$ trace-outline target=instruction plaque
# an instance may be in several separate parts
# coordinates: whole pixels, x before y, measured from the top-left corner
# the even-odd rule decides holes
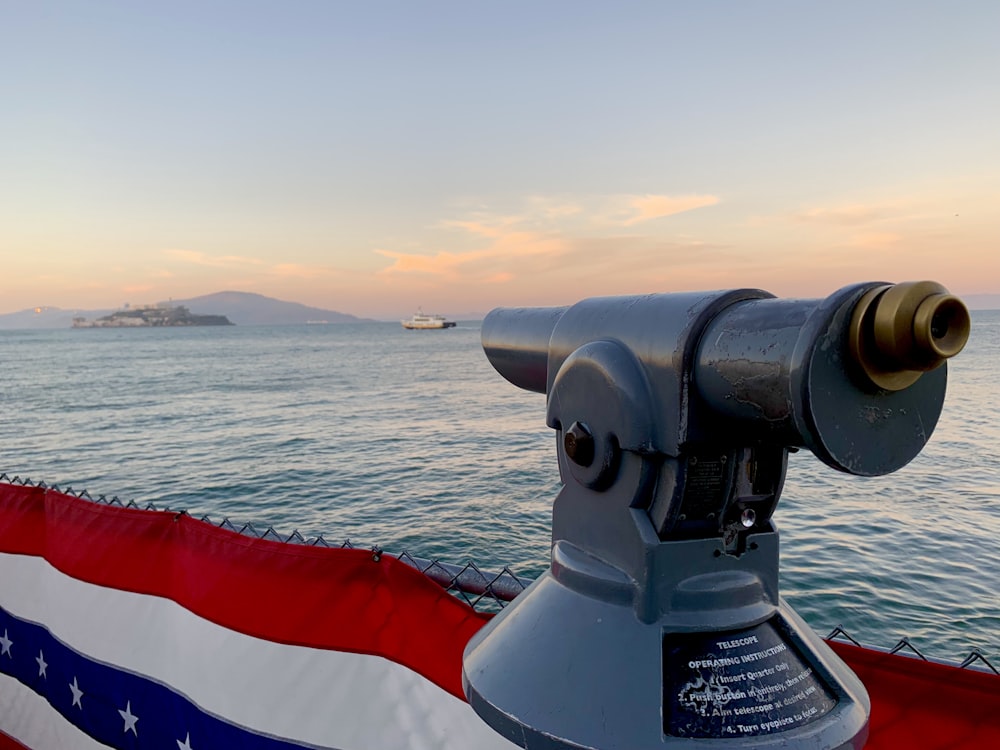
[[[663,638],[664,712],[664,732],[670,736],[696,738],[732,738],[770,734],[804,725],[828,713],[838,703],[833,693],[784,636],[780,621],[771,620],[753,627],[736,631],[686,634],[668,633]]]

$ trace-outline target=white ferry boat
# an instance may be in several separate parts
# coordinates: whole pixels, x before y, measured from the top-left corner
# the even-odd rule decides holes
[[[433,314],[424,314],[421,309],[410,319],[401,321],[402,326],[407,329],[443,329],[457,326],[455,322],[446,320],[445,316]]]

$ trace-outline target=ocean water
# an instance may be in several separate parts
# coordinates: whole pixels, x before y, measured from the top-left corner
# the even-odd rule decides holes
[[[496,374],[481,351],[478,322],[445,331],[406,332],[397,324],[370,323],[330,326],[0,331],[0,471],[56,485],[245,522],[365,545],[497,569],[505,565],[531,578],[548,566],[551,503],[559,488],[554,435],[544,424],[544,396],[519,390]],[[806,451],[793,455],[775,519],[782,534],[781,584],[784,597],[823,635],[839,624],[863,643],[888,648],[905,635],[931,657],[956,661],[978,647],[997,665],[1000,659],[1000,312],[973,312],[973,332],[966,350],[949,365],[949,392],[938,429],[919,458],[894,475],[868,480],[829,470]]]

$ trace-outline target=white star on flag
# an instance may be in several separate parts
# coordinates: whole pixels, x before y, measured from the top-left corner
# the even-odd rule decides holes
[[[133,734],[137,736],[136,724],[138,720],[137,716],[132,714],[131,711],[130,701],[127,701],[126,709],[118,711],[125,723],[124,726],[123,733],[126,733],[131,730]]]
[[[77,679],[74,675],[74,680],[69,686],[73,694],[72,706],[73,705],[79,706],[82,711],[82,702],[81,700],[84,693],[79,688],[77,684]]]
[[[43,652],[40,650],[38,657],[35,659],[39,666],[39,677],[47,678],[46,670],[48,666],[43,657]]]
[[[183,744],[180,740],[176,740],[179,750],[194,750],[190,744],[190,736],[187,732]]]
[[[0,640],[0,654],[5,654],[12,659],[11,648],[13,642],[8,636],[8,632],[5,628],[3,637]]]

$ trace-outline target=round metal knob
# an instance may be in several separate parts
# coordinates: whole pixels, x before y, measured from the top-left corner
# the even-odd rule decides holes
[[[595,448],[593,436],[584,424],[575,421],[566,432],[564,436],[564,448],[567,456],[579,466],[588,467],[593,463],[595,455]]]

